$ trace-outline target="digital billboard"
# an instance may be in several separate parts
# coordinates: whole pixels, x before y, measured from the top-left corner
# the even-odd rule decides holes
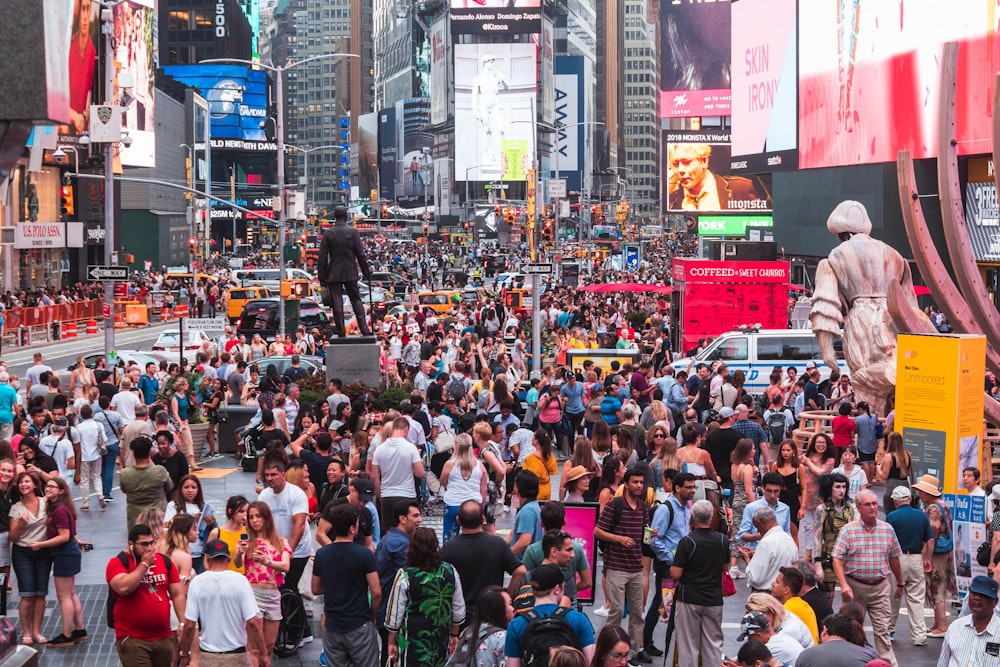
[[[539,23],[541,19],[541,0],[450,0],[452,32],[458,34],[500,34],[538,33],[540,29]]]
[[[193,65],[170,65],[163,68],[165,74],[198,90],[209,103],[211,137],[215,146],[215,140],[235,140],[239,142],[266,142],[266,131],[261,126],[268,116],[267,72],[255,70],[243,65],[217,64],[198,64]]]
[[[704,0],[665,0],[660,3],[661,65],[660,117],[719,116],[730,116],[731,21],[729,1],[704,2]]]
[[[379,174],[378,133],[378,113],[373,113],[359,115],[357,124],[358,130],[358,148],[359,188],[362,198],[370,198],[372,190],[378,190]]]
[[[63,128],[67,134],[80,135],[88,129],[89,117],[89,105],[104,101],[94,96],[95,73],[97,62],[97,38],[99,33],[98,6],[90,0],[73,0],[73,20],[68,63],[70,94],[69,100],[70,110],[70,124]]]
[[[534,44],[458,44],[454,46],[455,60],[455,141],[459,149],[456,154],[456,179],[487,182],[498,178],[507,181],[524,181],[532,164],[535,148],[534,136],[535,122],[534,118],[537,90],[536,50]]]
[[[546,123],[553,124],[555,119],[554,72],[554,31],[551,19],[547,18],[541,21],[541,32],[534,37],[538,40],[538,65],[539,69],[538,80],[538,107],[541,113],[541,120]]]
[[[379,185],[380,197],[385,200],[392,201],[395,197],[397,142],[396,111],[394,106],[384,108],[378,112]]]
[[[663,172],[668,175],[665,208],[673,213],[682,211],[715,213],[727,211],[748,211],[764,213],[771,211],[771,174],[760,174],[749,177],[733,176],[729,170],[731,162],[730,136],[723,132],[667,132],[663,134],[665,162]]]
[[[731,173],[752,173],[796,169],[798,162],[797,139],[797,85],[796,0],[741,0],[732,4],[732,24],[743,28],[732,32],[732,51],[734,63],[732,75],[732,156]]]
[[[130,146],[121,145],[120,158],[123,165],[139,167],[155,167],[155,77],[158,51],[155,24],[155,0],[132,0],[113,7],[114,25],[115,62],[119,64],[118,80],[120,84],[123,71],[131,74],[133,86],[126,91],[117,90],[118,103],[125,106],[123,129],[127,129],[132,142]]]
[[[449,101],[448,90],[448,82],[450,77],[449,64],[449,37],[447,29],[447,20],[437,20],[430,28],[430,75],[429,92],[431,107],[431,124],[438,125],[447,122]]]
[[[799,41],[804,45],[799,57],[799,167],[808,168],[895,161],[898,151],[907,148],[915,159],[936,157],[940,68],[943,43],[954,41],[959,43],[956,101],[956,129],[958,153],[965,155],[991,153],[993,82],[1000,65],[1000,52],[995,43],[995,5],[977,0],[955,0],[944,5],[893,0],[866,0],[862,3],[812,3],[799,17]]]

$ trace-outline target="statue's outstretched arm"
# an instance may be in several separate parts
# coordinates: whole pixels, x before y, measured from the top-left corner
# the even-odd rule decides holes
[[[834,345],[836,338],[842,335],[841,327],[843,323],[843,317],[838,278],[829,260],[821,260],[817,268],[816,277],[816,287],[813,294],[812,309],[810,313],[810,320],[819,345],[822,358],[826,365],[832,368],[837,368],[837,361]]]

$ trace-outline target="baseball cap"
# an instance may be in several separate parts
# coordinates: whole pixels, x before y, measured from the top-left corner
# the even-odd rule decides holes
[[[814,368],[816,368],[817,365],[815,361],[811,360],[806,363],[805,368],[808,370]]]
[[[56,426],[68,427],[68,419],[64,416],[58,416],[54,418],[53,423]]]
[[[204,555],[210,559],[223,556],[229,558],[231,555],[227,543],[221,540],[217,539],[207,543],[204,549]]]
[[[718,412],[720,418],[724,419],[728,419],[733,417],[735,413],[733,409],[727,406],[721,408]]]
[[[911,500],[911,492],[908,486],[898,486],[894,488],[891,494],[891,499],[896,500]]]
[[[531,585],[534,591],[547,591],[565,582],[565,578],[559,566],[551,564],[537,566],[531,573]]]
[[[362,478],[358,478],[352,481],[352,485],[361,500],[365,502],[371,501],[375,494],[375,490],[373,482],[369,479]]]
[[[998,599],[998,583],[990,577],[982,575],[974,577],[969,588],[970,592],[985,596],[994,599]]]
[[[741,621],[741,633],[738,637],[738,641],[745,641],[751,635],[770,627],[767,619],[762,612],[756,611],[751,611],[744,615]]]

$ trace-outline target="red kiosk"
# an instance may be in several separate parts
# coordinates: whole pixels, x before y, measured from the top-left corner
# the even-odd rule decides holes
[[[676,339],[672,341],[674,350],[684,353],[698,346],[699,339],[717,336],[738,326],[759,324],[764,329],[784,329],[788,327],[788,290],[790,271],[788,261],[723,261],[696,259],[673,259],[672,271],[671,319],[675,323]]]

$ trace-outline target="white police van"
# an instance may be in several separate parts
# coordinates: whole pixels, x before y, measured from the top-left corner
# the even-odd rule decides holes
[[[731,374],[742,369],[746,379],[744,387],[749,394],[762,394],[769,384],[771,371],[776,366],[782,366],[783,373],[790,366],[797,368],[800,378],[809,361],[813,361],[819,369],[823,382],[829,378],[830,370],[822,361],[819,344],[813,332],[808,329],[771,329],[739,328],[719,336],[706,349],[696,356],[674,359],[671,365],[676,370],[685,370],[693,360],[692,373],[699,363],[710,364],[715,361],[725,361]],[[842,373],[849,373],[841,348],[841,340],[837,339],[835,343],[839,366]]]

